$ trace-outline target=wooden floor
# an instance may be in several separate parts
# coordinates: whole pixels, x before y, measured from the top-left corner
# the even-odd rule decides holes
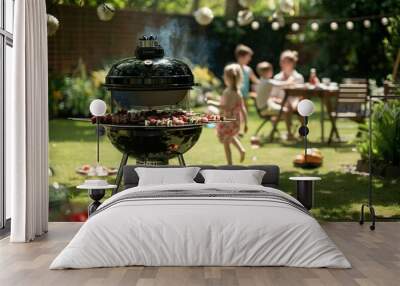
[[[337,269],[311,269],[280,267],[134,267],[79,270],[48,270],[49,264],[73,236],[82,224],[76,223],[50,223],[50,229],[47,235],[29,244],[10,244],[7,237],[0,241],[0,286],[35,285],[69,286],[82,285],[138,285],[142,286],[165,285],[169,286],[190,285],[224,285],[228,286],[241,285],[297,285],[380,285],[385,286],[400,285],[400,222],[377,223],[377,228],[374,233],[369,230],[368,225],[360,226],[356,223],[323,223],[324,228],[354,266],[352,269],[345,270]]]

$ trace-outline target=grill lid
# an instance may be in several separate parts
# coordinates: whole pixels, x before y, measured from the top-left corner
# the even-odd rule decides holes
[[[151,36],[143,36],[139,41],[135,53],[136,57],[128,58],[119,61],[112,66],[106,78],[105,87],[110,90],[153,90],[190,89],[194,84],[194,80],[193,75],[188,65],[181,61],[173,58],[164,57],[164,50],[160,45],[155,37]]]

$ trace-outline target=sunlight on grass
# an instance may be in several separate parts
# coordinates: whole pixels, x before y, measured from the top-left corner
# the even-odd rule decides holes
[[[292,163],[294,156],[303,151],[301,142],[289,143],[283,142],[269,143],[258,149],[252,149],[250,143],[250,137],[261,121],[252,110],[249,121],[249,133],[245,135],[242,141],[246,149],[246,157],[244,165],[259,164],[275,164],[281,167],[281,177],[280,188],[284,191],[294,195],[295,187],[293,182],[289,181],[289,176],[300,175],[313,175],[322,177],[322,181],[317,183],[316,206],[312,212],[319,220],[349,220],[358,218],[360,205],[367,200],[367,177],[353,174],[344,174],[341,167],[345,164],[355,164],[359,157],[351,142],[357,132],[357,125],[349,120],[338,121],[338,128],[342,137],[350,141],[346,144],[335,144],[331,146],[320,143],[320,124],[318,112],[311,117],[310,126],[310,135],[311,147],[318,147],[324,155],[324,162],[321,168],[314,170],[304,170],[294,167]],[[83,182],[85,178],[75,172],[76,168],[84,164],[94,164],[96,159],[96,143],[95,128],[89,124],[67,120],[51,120],[50,125],[50,164],[55,173],[50,182],[64,185],[73,193],[71,201],[74,206],[81,209],[86,207],[89,202],[85,192],[78,192],[74,191],[75,186]],[[198,143],[185,155],[186,164],[206,164],[221,165],[225,164],[225,159],[223,147],[218,141],[214,129],[204,128]],[[400,182],[395,180],[376,180],[374,182],[374,198],[379,216],[400,216]],[[106,166],[113,167],[118,167],[121,155],[104,136],[101,140],[101,163]],[[325,140],[329,134],[329,122],[325,121]],[[263,130],[266,135],[271,129],[270,122]],[[234,152],[234,163],[238,163],[238,154]],[[280,123],[279,128],[284,134],[284,124]],[[170,164],[177,164],[177,160],[171,160]],[[135,164],[134,160],[130,159],[129,164]],[[108,178],[111,183],[113,178]]]

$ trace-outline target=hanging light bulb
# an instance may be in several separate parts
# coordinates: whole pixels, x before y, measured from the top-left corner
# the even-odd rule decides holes
[[[354,23],[351,21],[347,21],[346,24],[346,28],[349,30],[353,30],[354,28]]]
[[[57,31],[59,27],[59,23],[58,19],[54,16],[49,14],[47,14],[47,32],[48,36],[53,36]]]
[[[115,13],[115,9],[113,5],[109,3],[102,3],[104,4],[100,4],[97,8],[97,14],[100,20],[105,21],[110,21],[113,17]]]
[[[195,19],[197,23],[204,26],[209,25],[212,21],[214,17],[213,11],[208,7],[203,7],[201,8],[200,8],[193,13]]]
[[[336,31],[338,28],[338,23],[337,22],[334,22],[330,23],[330,26],[331,30]]]
[[[381,21],[382,25],[386,26],[387,24],[388,26],[389,21],[387,17],[383,17],[382,19],[381,17]]]
[[[364,27],[366,28],[370,28],[371,26],[371,21],[367,19],[366,18],[363,22]]]
[[[226,23],[227,27],[232,28],[235,26],[235,21],[233,20],[228,20]]]
[[[284,27],[285,23],[285,19],[283,13],[282,13],[278,10],[279,11],[275,11],[272,16],[273,21],[277,21],[278,22],[280,27]]]
[[[279,5],[280,9],[282,12],[291,14],[293,10],[294,13],[294,1],[292,0],[280,0],[280,4]]]
[[[293,32],[297,32],[300,28],[300,25],[296,22],[295,22],[291,24],[291,29]]]
[[[253,14],[250,10],[241,10],[240,12],[239,10],[237,17],[237,21],[240,27],[241,26],[245,26],[251,23],[253,20],[254,19]]]
[[[311,29],[316,32],[317,31],[319,30],[319,24],[317,22],[313,22],[312,24],[311,22]]]
[[[274,23],[273,21],[271,25],[272,29],[272,30],[276,31],[279,30],[280,26],[280,24],[278,22],[274,21]]]
[[[253,21],[251,24],[251,28],[254,30],[258,30],[260,26],[259,22],[257,21]]]

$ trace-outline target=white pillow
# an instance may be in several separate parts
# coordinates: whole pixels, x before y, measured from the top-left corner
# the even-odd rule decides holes
[[[141,186],[155,185],[174,184],[195,183],[194,179],[201,168],[196,167],[174,168],[150,168],[138,167],[134,169],[138,175],[139,179],[138,185]]]
[[[208,170],[203,170],[200,172],[204,178],[206,184],[213,183],[229,183],[242,184],[257,185],[261,185],[264,176],[266,172],[261,170],[217,170],[212,169]]]

